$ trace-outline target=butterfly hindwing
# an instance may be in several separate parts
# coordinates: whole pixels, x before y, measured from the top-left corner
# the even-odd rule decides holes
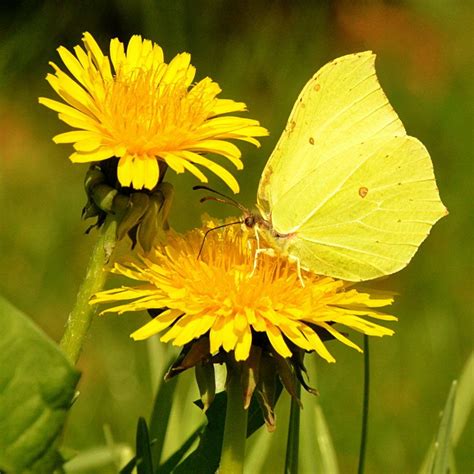
[[[351,163],[358,162],[357,166],[335,171],[339,179],[325,201],[320,202],[306,215],[298,214],[299,225],[293,229],[295,237],[289,239],[287,251],[301,260],[302,264],[315,272],[353,281],[367,280],[394,273],[406,266],[436,221],[446,214],[446,210],[440,200],[429,155],[426,149],[417,139],[407,136],[373,139],[347,150],[347,156],[352,157]],[[312,194],[303,186],[293,194],[293,201],[287,197],[280,204],[298,208],[292,203],[306,198]],[[360,155],[364,160],[355,160]]]

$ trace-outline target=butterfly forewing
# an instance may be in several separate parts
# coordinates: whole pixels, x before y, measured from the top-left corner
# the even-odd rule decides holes
[[[296,102],[284,131],[263,172],[258,191],[258,204],[264,215],[268,216],[283,195],[290,193],[304,181],[308,173],[319,169],[318,178],[313,184],[321,188],[322,194],[331,187],[325,184],[324,172],[333,165],[333,157],[340,154],[346,149],[365,140],[379,136],[405,135],[405,131],[401,122],[388,101],[376,77],[374,65],[375,55],[369,51],[339,58],[327,64],[307,83]]]

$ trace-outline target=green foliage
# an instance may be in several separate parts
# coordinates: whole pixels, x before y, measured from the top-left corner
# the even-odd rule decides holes
[[[453,446],[456,446],[465,428],[474,407],[474,386],[473,382],[474,366],[474,352],[472,352],[465,364],[458,381],[456,393],[456,400],[454,408],[452,427],[452,442]]]
[[[204,474],[211,474],[215,473],[219,465],[223,437],[226,408],[226,394],[222,392],[217,394],[213,402],[210,407],[206,412],[207,423],[203,431],[200,436],[200,441],[198,446],[182,463],[178,465],[174,472],[176,474],[186,474],[196,472]]]
[[[177,474],[185,474],[195,472],[204,473],[215,473],[219,465],[225,422],[225,416],[227,404],[227,393],[221,392],[215,396],[210,408],[206,411],[207,425],[201,430],[199,446],[180,464],[176,468],[174,472]],[[256,431],[263,426],[265,422],[261,408],[254,396],[249,407],[247,431],[247,437],[249,437]],[[278,383],[276,389],[276,402],[282,392],[282,385]],[[202,408],[202,401],[197,401],[196,405]]]
[[[168,458],[162,465],[160,465],[156,471],[156,474],[166,474],[174,471],[173,470],[180,462],[184,457],[186,453],[191,447],[195,442],[203,431],[203,427],[200,427],[194,431],[175,453]]]
[[[304,403],[304,409],[301,422],[300,443],[300,452],[299,461],[301,472],[315,472],[329,474],[339,474],[339,470],[335,447],[325,415],[319,401],[313,397],[303,395]]]
[[[152,450],[152,454],[155,466],[156,464],[157,466],[161,459],[168,425],[177,382],[177,378],[173,378],[160,384],[155,398],[149,424],[150,424],[150,437],[153,443]],[[164,373],[161,378],[163,380]]]
[[[446,403],[443,410],[439,427],[437,434],[428,451],[422,466],[420,470],[420,474],[440,474],[455,473],[456,471],[454,456],[454,448],[468,420],[473,407],[474,395],[474,387],[472,383],[472,376],[474,368],[474,354],[471,355],[464,368],[459,381],[453,380]]]
[[[58,442],[68,409],[70,408],[79,374],[69,363],[59,348],[32,323],[24,314],[0,297],[0,316],[2,323],[2,330],[0,334],[0,470],[18,473],[40,473],[50,472],[62,462],[58,449]]]
[[[152,457],[149,434],[147,425],[145,419],[140,417],[138,421],[136,440],[136,462],[137,474],[154,474]]]
[[[298,474],[298,468],[300,441],[300,416],[301,406],[300,402],[292,398],[291,402],[289,426],[287,441],[285,465],[285,474]],[[298,383],[296,387],[296,395],[300,398],[301,387]]]

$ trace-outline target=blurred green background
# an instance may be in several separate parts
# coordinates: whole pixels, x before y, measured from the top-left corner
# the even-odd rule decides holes
[[[82,182],[86,167],[68,162],[69,146],[54,146],[50,137],[67,129],[53,113],[37,104],[37,96],[54,96],[44,78],[49,69],[48,60],[60,61],[55,50],[60,44],[70,48],[79,43],[83,31],[90,31],[105,51],[112,36],[126,41],[136,32],[162,45],[167,61],[180,51],[190,51],[199,79],[208,75],[222,85],[221,97],[245,101],[251,113],[245,115],[257,119],[272,132],[259,150],[244,145],[245,169],[237,175],[242,188],[239,198],[244,205],[253,206],[259,177],[301,88],[322,64],[340,55],[372,48],[378,55],[376,67],[383,87],[409,133],[421,139],[431,153],[441,195],[451,214],[438,223],[407,269],[377,285],[399,292],[393,311],[399,318],[394,337],[371,341],[372,391],[367,473],[416,472],[434,435],[451,381],[458,376],[472,348],[472,262],[473,209],[472,178],[473,78],[472,3],[463,1],[435,2],[426,0],[345,2],[249,1],[119,1],[85,0],[80,2],[36,1],[1,2],[0,14],[0,292],[33,318],[54,340],[59,340],[96,236],[83,234],[88,225],[79,219],[85,199]],[[81,395],[73,409],[64,442],[77,451],[104,444],[104,426],[109,427],[115,442],[133,445],[137,417],[150,413],[154,385],[170,351],[156,344],[134,343],[127,335],[148,319],[142,313],[98,318],[93,325],[79,365],[83,373],[80,385]],[[317,360],[311,378],[322,394],[318,397],[326,416],[343,473],[355,471],[358,457],[362,387],[362,355],[332,342],[330,348],[338,360],[333,366]],[[203,210],[222,217],[231,211],[211,203],[203,208],[191,188],[196,182],[188,176],[168,174],[177,189],[171,224],[182,231],[196,225]],[[191,374],[184,374],[179,382],[180,396],[172,415],[173,424],[182,428],[168,434],[167,454],[198,424],[201,415],[189,402],[198,397]],[[272,438],[271,452],[253,450],[248,472],[280,472],[284,456],[285,421],[288,399],[282,398],[277,433],[263,436]],[[473,433],[471,422],[455,452],[459,473],[472,472]],[[315,400],[305,396],[305,409],[308,414]],[[226,192],[216,178],[211,185]],[[92,472],[115,472],[104,468]]]

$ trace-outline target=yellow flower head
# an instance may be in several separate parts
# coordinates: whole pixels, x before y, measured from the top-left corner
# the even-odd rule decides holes
[[[378,308],[392,303],[392,297],[385,295],[376,296],[350,288],[346,282],[303,272],[304,287],[301,283],[296,267],[283,257],[259,253],[255,272],[254,265],[256,242],[253,235],[237,226],[231,226],[208,233],[200,258],[198,254],[205,230],[216,225],[210,222],[202,229],[196,229],[182,235],[170,231],[166,244],[155,248],[150,254],[140,256],[136,262],[115,266],[115,272],[145,283],[134,287],[123,287],[102,292],[96,295],[92,303],[121,303],[103,312],[122,312],[166,308],[163,312],[131,335],[137,341],[165,331],[160,340],[182,346],[205,335],[209,338],[211,355],[222,349],[227,352],[234,351],[236,361],[248,359],[254,340],[264,338],[277,354],[285,358],[293,356],[292,348],[314,351],[330,363],[335,360],[321,340],[322,333],[360,351],[359,347],[339,331],[339,324],[372,336],[392,335],[393,331],[377,324],[371,320],[396,320],[396,318],[379,312]]]
[[[240,150],[227,139],[245,140],[259,147],[259,143],[254,137],[266,136],[268,132],[256,120],[221,115],[246,110],[245,103],[217,98],[222,89],[208,77],[193,85],[196,70],[190,63],[190,54],[180,53],[168,64],[164,62],[163,51],[159,46],[136,35],[131,38],[126,48],[116,37],[110,41],[110,58],[104,54],[90,33],[84,33],[83,40],[85,48],[74,46],[74,54],[63,47],[58,48],[59,54],[69,73],[65,73],[56,64],[50,63],[56,72],[47,76],[48,82],[65,103],[41,97],[38,102],[58,112],[60,119],[76,130],[54,136],[55,143],[73,143],[75,151],[69,158],[74,162],[96,162],[118,156],[118,180],[122,186],[152,189],[158,182],[160,173],[159,160],[177,172],[189,171],[204,183],[208,179],[196,165],[205,167],[220,177],[234,192],[238,192],[239,186],[233,175],[220,165],[202,156],[203,152],[219,154],[230,160],[238,170],[242,168]]]

